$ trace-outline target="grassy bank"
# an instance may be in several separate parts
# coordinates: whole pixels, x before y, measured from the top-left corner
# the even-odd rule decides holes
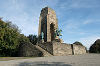
[[[34,58],[32,57],[0,57],[0,61],[5,61],[12,60],[23,59]]]

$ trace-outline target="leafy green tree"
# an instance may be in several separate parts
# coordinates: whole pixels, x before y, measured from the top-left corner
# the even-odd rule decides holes
[[[35,35],[29,35],[27,39],[26,35],[25,37],[24,34],[20,34],[20,29],[19,31],[18,26],[15,25],[10,22],[5,22],[1,20],[3,19],[0,19],[0,56],[19,56],[20,49],[19,51],[19,49],[27,47],[26,46],[29,48],[26,48],[30,50],[29,47],[29,43],[32,47],[33,46],[32,43],[35,45],[37,42],[37,36]]]
[[[89,52],[92,53],[100,53],[100,39],[97,39],[90,47]]]
[[[36,45],[37,41],[38,40],[37,35],[32,35],[32,34],[28,36],[27,36],[32,44]]]
[[[31,42],[30,41],[26,36],[23,35],[25,34],[20,34],[19,39],[18,37],[19,41],[19,45],[20,44],[27,42]]]
[[[72,44],[81,45],[83,46],[81,42],[80,42],[77,41]]]
[[[17,50],[15,50],[19,43],[18,40],[18,36],[20,35],[20,31],[19,31],[17,26],[12,24],[11,22],[7,22],[7,23],[1,20],[0,21],[0,56],[12,56],[12,54]]]

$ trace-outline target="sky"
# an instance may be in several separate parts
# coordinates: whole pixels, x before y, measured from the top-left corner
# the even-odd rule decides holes
[[[71,44],[75,42],[75,41],[79,41],[80,42],[89,49],[90,46],[98,39],[100,39],[100,0],[0,0],[0,17],[3,17],[3,20],[6,21],[11,21],[12,23],[17,25],[21,31],[21,33],[27,36],[30,34],[38,35],[39,16],[40,16],[41,9],[47,6],[55,10],[58,20],[59,29],[62,29],[62,37],[61,37],[65,43]]]

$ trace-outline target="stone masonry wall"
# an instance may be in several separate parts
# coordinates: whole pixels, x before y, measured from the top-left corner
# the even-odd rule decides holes
[[[55,11],[50,8],[48,8],[47,21],[47,42],[51,42],[52,41],[51,38],[51,34],[50,30],[51,32],[50,27],[51,29],[50,25],[53,24],[54,24],[54,29],[57,29],[58,28],[58,24],[56,15]]]
[[[86,53],[86,48],[83,46],[79,45],[69,44],[57,42],[52,42],[53,46],[53,55],[56,56],[60,56],[71,55],[84,54]]]
[[[84,54],[86,53],[86,48],[84,46],[71,44],[62,43],[54,41],[51,42],[41,43],[38,44],[38,46],[39,46],[51,54],[55,56],[62,56],[71,55]]]
[[[84,46],[78,45],[73,45],[73,49],[74,55],[79,54],[85,54],[86,52],[86,48]]]
[[[53,54],[53,46],[51,42],[47,42],[45,43],[39,43],[38,46],[39,46],[50,53],[51,54]]]
[[[41,34],[42,31],[44,34],[44,41],[47,42],[51,42],[51,38],[52,40],[51,35],[51,31],[50,27],[51,29],[50,25],[53,24],[54,25],[54,29],[57,29],[58,27],[58,22],[55,11],[53,9],[46,7],[42,9],[41,12],[39,20],[39,27],[38,36],[42,35]]]
[[[35,57],[38,57],[43,56],[42,50],[41,52],[40,50],[36,48],[36,46],[29,42],[27,42],[25,43],[20,44],[19,49],[18,47],[19,52],[18,50],[18,56],[21,57],[33,57],[31,56]]]
[[[59,56],[72,55],[72,48],[70,44],[64,44],[63,42],[63,44],[59,42],[53,42],[53,55],[55,56]]]

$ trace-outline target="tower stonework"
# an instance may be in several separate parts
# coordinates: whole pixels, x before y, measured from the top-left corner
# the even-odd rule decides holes
[[[58,21],[57,20],[55,11],[53,9],[46,7],[42,9],[41,12],[39,19],[39,27],[38,36],[41,36],[42,31],[44,34],[44,42],[50,42],[54,40],[55,38],[54,37],[54,33],[55,31],[58,27]],[[41,39],[40,38],[40,40],[41,40]]]
[[[38,52],[41,53],[42,52],[43,56],[63,56],[70,55],[81,54],[85,54],[86,53],[86,49],[85,46],[72,44],[63,43],[58,40],[60,39],[59,36],[56,35],[56,33],[58,29],[58,22],[55,11],[53,9],[46,7],[42,9],[41,12],[39,19],[39,26],[38,35],[39,39],[36,45],[36,48],[41,51],[41,52]],[[35,53],[35,51],[33,52]],[[38,55],[42,55],[40,54]],[[37,52],[36,53],[38,54]]]

